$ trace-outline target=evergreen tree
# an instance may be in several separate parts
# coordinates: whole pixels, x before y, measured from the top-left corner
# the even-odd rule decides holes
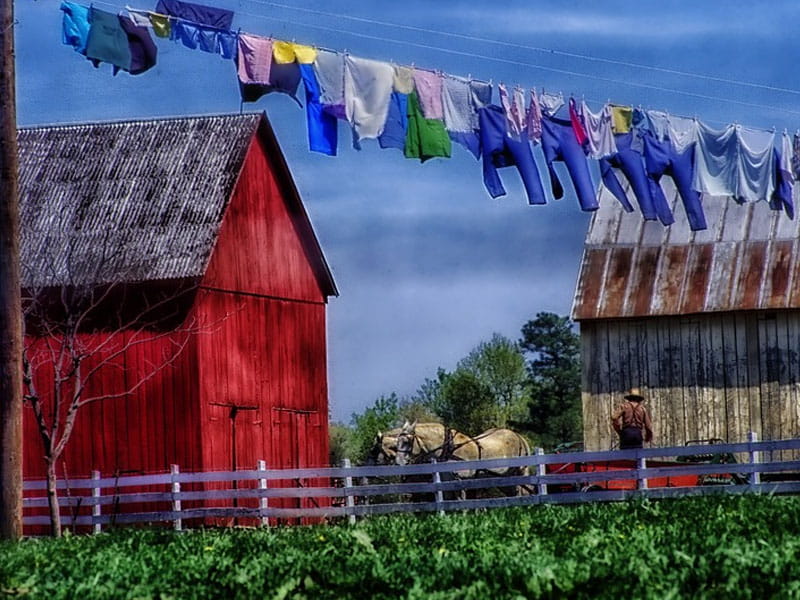
[[[568,317],[563,317],[547,312],[541,312],[523,326],[520,346],[529,358],[528,366],[532,399],[530,403],[527,427],[538,437],[538,443],[550,449],[558,444],[582,439],[581,371],[580,360],[580,339],[573,329],[573,324]]]

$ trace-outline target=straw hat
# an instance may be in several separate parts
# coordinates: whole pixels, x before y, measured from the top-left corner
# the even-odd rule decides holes
[[[641,401],[645,399],[638,387],[632,387],[627,393],[624,397],[625,399],[635,401]]]

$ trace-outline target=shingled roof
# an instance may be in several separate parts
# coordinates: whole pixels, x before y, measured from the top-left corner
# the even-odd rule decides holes
[[[690,231],[682,205],[669,178],[662,179],[672,203],[676,222],[668,228],[657,222],[645,222],[639,212],[625,213],[617,201],[601,187],[600,208],[593,217],[586,237],[583,258],[571,316],[577,320],[693,314],[711,312],[800,308],[800,219],[791,220],[782,212],[773,210],[764,202],[740,204],[726,197],[703,197],[703,204],[709,229],[695,232]]]
[[[299,206],[301,218],[308,219],[266,116],[259,113],[28,128],[19,129],[21,220],[21,255],[23,286],[27,288],[197,278],[204,274],[225,212],[250,143],[256,133],[265,137],[271,156],[277,160],[278,174]],[[337,292],[313,231],[310,237],[323,272],[323,288],[331,295]]]

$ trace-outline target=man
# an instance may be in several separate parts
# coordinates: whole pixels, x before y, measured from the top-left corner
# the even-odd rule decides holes
[[[624,396],[625,400],[613,414],[611,419],[614,430],[618,433],[620,440],[620,449],[643,448],[643,441],[650,442],[653,436],[650,416],[642,404],[644,398],[638,388],[633,388]]]

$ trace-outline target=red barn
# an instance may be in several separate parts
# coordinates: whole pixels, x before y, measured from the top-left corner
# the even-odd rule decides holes
[[[23,288],[59,293],[79,287],[116,290],[104,300],[105,326],[88,328],[81,341],[96,350],[83,367],[88,372],[111,347],[123,348],[88,380],[84,397],[106,397],[79,410],[73,434],[57,467],[58,476],[86,476],[94,469],[106,474],[163,472],[176,463],[185,471],[252,469],[261,458],[271,467],[323,466],[328,463],[328,411],[326,357],[326,299],[339,293],[269,122],[262,113],[20,129],[20,155]],[[32,411],[26,410],[24,425],[24,477],[43,477],[42,447]],[[53,401],[53,371],[40,357],[33,381],[43,399]],[[119,318],[121,310],[136,315],[141,305],[158,306],[160,327]],[[29,321],[27,342],[47,344],[47,333]],[[183,336],[162,327],[167,319]],[[201,324],[188,336],[186,323]]]

